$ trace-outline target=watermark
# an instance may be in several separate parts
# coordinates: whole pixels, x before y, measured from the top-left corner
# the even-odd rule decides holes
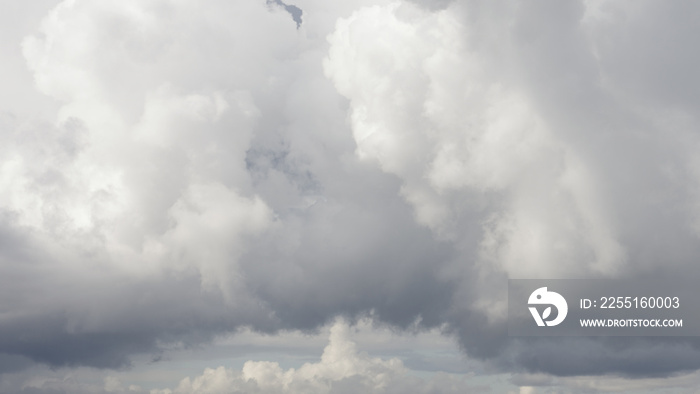
[[[700,292],[695,284],[689,281],[632,280],[589,279],[577,280],[564,279],[550,280],[527,280],[511,279],[508,288],[508,315],[509,335],[514,336],[700,336]]]
[[[555,326],[561,323],[565,318],[568,312],[568,306],[566,301],[559,293],[547,291],[547,287],[542,287],[535,290],[530,296],[528,302],[529,305],[550,305],[544,310],[541,316],[535,306],[530,306],[529,309],[534,319],[538,326]],[[544,320],[551,316],[552,307],[556,307],[556,317],[552,320]]]

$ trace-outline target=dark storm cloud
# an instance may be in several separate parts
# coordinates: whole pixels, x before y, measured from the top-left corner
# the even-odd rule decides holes
[[[55,366],[121,367],[137,352],[158,355],[166,343],[197,344],[245,325],[270,334],[282,329],[313,330],[339,316],[369,316],[394,327],[443,328],[470,354],[504,370],[538,372],[565,376],[616,373],[632,376],[656,376],[700,368],[698,344],[692,339],[599,339],[517,340],[507,338],[503,314],[507,277],[603,277],[667,271],[698,278],[700,211],[700,162],[698,158],[696,53],[688,41],[695,31],[696,6],[646,2],[421,2],[386,4],[303,2],[306,28],[296,31],[287,14],[268,9],[271,3],[283,6],[300,27],[302,10],[278,0],[266,3],[213,1],[209,7],[167,2],[64,2],[45,19],[40,32],[24,41],[23,51],[40,91],[63,105],[54,126],[7,118],[0,119],[0,271],[0,351],[6,359],[30,360]]]
[[[400,326],[408,326],[420,317],[427,327],[440,324],[444,307],[450,303],[451,285],[434,274],[444,267],[450,256],[450,249],[432,240],[426,230],[417,227],[412,221],[409,209],[402,202],[392,199],[391,188],[371,180],[368,175],[365,189],[375,197],[385,193],[387,200],[381,204],[360,192],[355,199],[318,201],[301,215],[289,215],[286,220],[295,230],[291,233],[283,233],[277,238],[263,240],[259,248],[245,256],[242,262],[242,269],[246,276],[256,287],[256,293],[275,311],[282,322],[292,328],[311,328],[323,324],[336,314],[358,315],[372,311],[374,316]],[[298,245],[292,250],[286,247],[291,241]],[[373,201],[367,206],[363,201]]]
[[[178,341],[191,345],[207,342],[219,333],[234,329],[242,324],[269,331],[275,328],[265,316],[266,311],[228,305],[218,293],[201,291],[201,280],[197,274],[166,279],[135,281],[113,272],[98,273],[72,270],[68,267],[54,271],[50,266],[62,265],[48,256],[43,256],[39,262],[20,257],[2,259],[2,274],[6,281],[2,289],[3,307],[3,323],[0,329],[0,353],[11,362],[0,362],[1,372],[8,372],[36,362],[56,367],[89,366],[100,368],[120,368],[130,365],[130,355],[141,353],[159,355],[163,344]],[[35,273],[38,269],[54,273],[49,277],[37,278]]]

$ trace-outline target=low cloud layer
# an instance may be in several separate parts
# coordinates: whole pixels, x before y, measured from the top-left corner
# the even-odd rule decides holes
[[[535,2],[526,6],[505,2],[340,1],[254,2],[106,1],[66,0],[52,5],[37,27],[2,56],[25,66],[44,102],[32,107],[27,86],[12,85],[18,100],[0,110],[0,370],[7,372],[40,363],[56,367],[124,368],[135,354],[160,354],[168,343],[200,344],[244,326],[269,334],[284,330],[313,330],[343,315],[351,321],[364,316],[400,329],[443,329],[467,353],[495,370],[563,376],[610,374],[656,377],[700,368],[699,343],[691,339],[609,341],[605,339],[513,340],[505,335],[506,278],[647,277],[661,273],[695,279],[700,248],[700,175],[696,64],[700,59],[692,45],[697,5],[640,1]],[[337,329],[321,362],[290,371],[268,363],[250,363],[241,371],[214,368],[181,384],[174,393],[222,384],[262,392],[307,383],[320,392],[340,392],[350,379],[368,389],[396,386],[405,372],[400,363],[359,356]],[[251,385],[249,376],[262,376],[271,386]],[[309,383],[310,370],[326,380]],[[411,387],[428,392],[433,381]]]
[[[175,389],[153,390],[150,394],[233,393],[297,393],[301,392],[313,394],[338,393],[447,393],[481,392],[485,387],[473,387],[465,377],[456,377],[444,374],[429,380],[411,376],[409,371],[399,359],[384,360],[370,356],[357,350],[356,345],[351,339],[347,324],[341,321],[332,326],[329,343],[324,350],[319,362],[307,363],[296,369],[283,370],[278,363],[265,361],[247,361],[240,371],[222,367],[205,370],[201,376],[184,378]]]

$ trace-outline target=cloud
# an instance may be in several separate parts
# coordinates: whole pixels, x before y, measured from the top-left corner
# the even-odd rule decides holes
[[[124,367],[136,353],[159,355],[170,343],[198,344],[245,326],[268,334],[284,330],[313,330],[342,315],[351,320],[365,316],[401,329],[443,328],[471,355],[500,370],[569,376],[614,373],[634,375],[670,374],[700,367],[695,340],[623,340],[614,344],[604,339],[516,340],[505,337],[505,284],[508,277],[626,277],[664,273],[688,277],[696,276],[700,220],[695,55],[686,49],[695,30],[691,6],[642,2],[535,2],[526,7],[506,2],[299,1],[285,12],[265,2],[115,1],[63,0],[20,45],[39,92],[59,108],[47,121],[47,103],[36,109],[18,103],[0,116],[0,339],[0,354],[27,365]],[[289,383],[340,393],[345,385],[371,389],[384,380],[391,386],[407,374],[400,363],[361,356],[339,333],[320,362],[292,371],[267,363],[251,363],[242,372],[217,368],[187,382],[188,387],[227,384],[264,390]],[[333,354],[338,351],[349,364],[345,366]]]
[[[326,44],[323,36],[307,40],[281,15],[260,4],[200,8],[186,2],[102,3],[67,1],[58,5],[42,22],[41,33],[23,40],[23,51],[40,91],[62,103],[54,125],[9,117],[2,127],[4,240],[4,278],[22,278],[4,286],[9,314],[0,351],[56,366],[119,367],[129,365],[131,353],[159,353],[165,343],[182,341],[191,344],[210,340],[214,335],[246,326],[271,333],[284,328],[313,329],[338,315],[371,313],[401,325],[410,325],[421,316],[426,325],[439,325],[439,305],[448,303],[449,286],[429,273],[451,253],[411,220],[410,211],[395,194],[397,184],[376,170],[365,168],[352,160],[352,141],[345,133],[343,102],[320,71],[324,52],[315,46],[298,56],[299,46]],[[262,20],[255,44],[245,39],[248,20]],[[320,28],[317,19],[309,18],[309,32]]]
[[[245,159],[259,114],[249,88],[261,85],[267,73],[263,63],[272,66],[286,51],[283,30],[296,30],[263,4],[228,10],[228,17],[183,3],[94,3],[67,1],[54,8],[42,23],[41,34],[24,39],[23,51],[40,91],[62,103],[54,125],[7,114],[2,121],[1,205],[4,249],[2,255],[4,315],[2,352],[53,365],[88,365],[113,368],[128,364],[131,353],[159,351],[159,342],[180,339],[199,343],[215,333],[268,319],[269,312],[251,299],[235,267],[248,242],[272,225],[275,217],[267,204],[252,190]],[[259,25],[272,46],[258,52],[262,37],[254,44],[242,39],[236,18],[268,20],[267,26]],[[234,74],[219,61],[219,56],[230,57],[226,64],[239,66]],[[226,45],[234,45],[239,51],[221,52]]]
[[[350,103],[350,117],[358,157],[401,179],[401,196],[412,206],[417,222],[429,227],[435,236],[459,246],[462,261],[474,261],[452,269],[462,281],[455,294],[462,296],[452,307],[455,329],[469,354],[490,357],[513,350],[514,365],[555,374],[620,372],[646,374],[661,368],[654,362],[639,364],[638,352],[657,347],[651,343],[625,342],[625,352],[610,355],[597,340],[562,340],[555,343],[572,348],[562,358],[548,352],[546,341],[508,340],[503,330],[505,315],[505,278],[626,277],[673,269],[666,264],[670,256],[679,272],[695,273],[692,256],[697,253],[694,208],[697,200],[694,155],[682,145],[698,143],[683,121],[670,121],[668,109],[652,108],[619,82],[611,66],[620,54],[608,40],[618,34],[632,40],[642,37],[616,31],[627,11],[631,29],[651,14],[651,8],[605,3],[556,3],[543,1],[526,8],[500,2],[476,5],[454,3],[437,11],[402,3],[364,8],[339,21],[329,40],[331,46],[323,69]],[[689,352],[683,362],[690,370],[697,367],[695,346],[680,344],[661,346],[661,352],[671,358],[683,347]],[[673,115],[690,121],[691,113],[674,103]],[[653,57],[653,49],[640,43],[635,50]],[[597,351],[575,352],[592,346]],[[663,12],[680,12],[672,7]]]
[[[307,363],[296,369],[283,370],[278,363],[263,361],[247,361],[240,370],[228,369],[222,366],[215,369],[206,369],[201,376],[183,379],[175,389],[152,390],[150,394],[223,393],[331,393],[400,393],[404,392],[419,393],[449,393],[480,392],[485,388],[473,386],[465,377],[440,374],[430,379],[422,379],[412,375],[399,359],[385,360],[373,357],[359,351],[351,338],[349,325],[342,321],[338,321],[332,327],[328,344],[323,351],[320,361],[313,363]]]
[[[96,393],[105,394],[109,393],[120,394],[144,394],[149,392],[136,385],[125,386],[119,379],[109,376],[105,378],[102,385],[94,384],[88,384],[81,382],[74,376],[69,375],[62,379],[53,379],[35,378],[26,382],[18,392],[25,394],[56,394],[63,393],[92,394]]]
[[[493,55],[468,48],[468,39],[472,33],[452,8],[437,12],[428,12],[396,2],[393,6],[366,8],[341,21],[333,35],[325,70],[340,92],[350,99],[353,130],[359,157],[377,162],[382,169],[403,179],[402,194],[414,208],[417,220],[438,234],[456,240],[474,223],[474,211],[484,220],[481,258],[490,266],[516,276],[534,274],[554,276],[577,269],[604,273],[613,272],[625,261],[625,254],[604,211],[595,178],[572,146],[562,140],[539,113],[521,87],[506,80],[491,67]],[[373,45],[364,45],[372,38]]]

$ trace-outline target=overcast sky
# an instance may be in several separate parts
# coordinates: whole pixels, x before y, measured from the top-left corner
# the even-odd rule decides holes
[[[507,278],[624,278],[668,275],[700,280],[700,49],[700,3],[638,0],[536,1],[448,0],[202,0],[1,0],[0,11],[0,393],[310,393],[529,393],[611,391],[694,392],[700,381],[700,338],[508,338],[506,321]]]

